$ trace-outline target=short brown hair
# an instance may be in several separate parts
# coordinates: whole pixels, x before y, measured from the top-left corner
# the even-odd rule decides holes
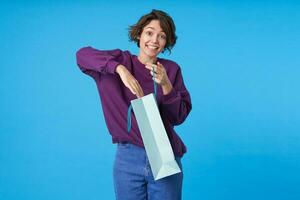
[[[137,23],[129,27],[129,40],[137,43],[137,46],[140,47],[139,44],[139,40],[138,38],[140,37],[144,27],[148,25],[152,20],[158,20],[162,29],[166,34],[166,44],[164,49],[163,52],[167,49],[171,54],[171,49],[173,48],[176,43],[177,37],[175,33],[176,29],[173,19],[165,12],[160,10],[156,10],[154,9],[149,13],[147,14],[142,16]]]

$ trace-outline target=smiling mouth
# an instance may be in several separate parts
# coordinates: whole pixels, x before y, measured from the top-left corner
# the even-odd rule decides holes
[[[151,45],[146,45],[147,48],[151,50],[158,50],[159,48],[159,47]]]

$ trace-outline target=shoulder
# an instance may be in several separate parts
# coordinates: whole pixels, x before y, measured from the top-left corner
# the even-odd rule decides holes
[[[106,50],[100,50],[104,52],[105,52],[110,55],[117,57],[119,56],[123,56],[128,57],[128,58],[132,56],[131,52],[127,50],[122,50],[118,48],[114,49]]]
[[[109,50],[106,51],[112,54],[118,54],[116,55],[121,54],[132,56],[130,55],[132,55],[130,51],[126,50],[122,50],[118,48]]]
[[[104,54],[110,55],[113,56],[119,56],[124,55],[122,56],[127,56],[131,57],[132,55],[130,51],[126,50],[122,50],[118,48],[105,50],[96,48],[91,46],[86,46],[81,48],[80,47],[79,51],[89,51],[98,52]]]

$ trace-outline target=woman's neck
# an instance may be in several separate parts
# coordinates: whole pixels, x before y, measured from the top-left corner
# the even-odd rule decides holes
[[[146,64],[147,62],[152,63],[156,63],[157,59],[158,58],[154,57],[153,58],[140,54],[138,55],[138,59],[141,63]]]

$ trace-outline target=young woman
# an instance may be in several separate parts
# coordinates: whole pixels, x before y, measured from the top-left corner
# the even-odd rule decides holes
[[[77,52],[77,63],[80,69],[85,73],[91,76],[96,82],[101,101],[107,127],[112,137],[112,142],[117,144],[117,148],[113,172],[116,199],[123,200],[142,200],[146,199],[151,200],[174,200],[181,199],[183,172],[155,181],[154,180],[146,154],[141,136],[133,113],[131,113],[132,121],[130,132],[127,129],[127,112],[131,100],[142,97],[154,91],[153,80],[157,83],[156,99],[165,128],[178,164],[182,171],[181,158],[186,151],[186,147],[174,130],[174,126],[182,123],[188,115],[192,107],[189,93],[184,84],[180,67],[173,61],[156,57],[162,52],[166,50],[171,51],[176,42],[175,25],[171,17],[165,12],[158,10],[152,10],[151,12],[141,17],[137,23],[130,27],[129,34],[130,40],[136,43],[139,48],[139,52],[138,56],[132,54],[128,51],[123,51],[119,49],[111,50],[98,50],[91,47],[84,47]]]

